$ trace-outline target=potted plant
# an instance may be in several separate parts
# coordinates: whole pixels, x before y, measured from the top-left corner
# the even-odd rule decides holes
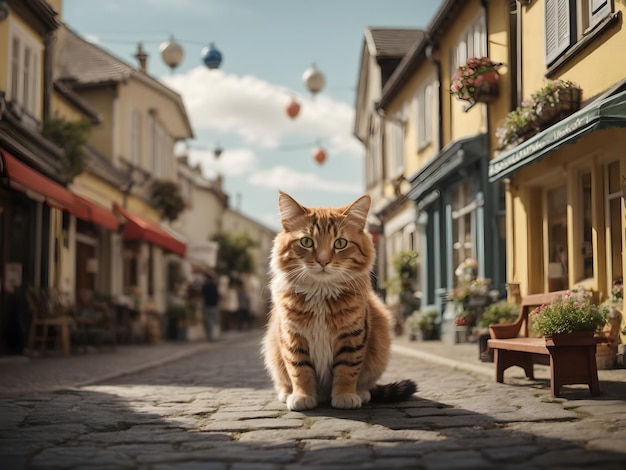
[[[187,329],[189,322],[189,312],[187,306],[180,304],[170,304],[166,311],[166,316],[168,320],[168,338],[172,340],[181,340],[183,341],[187,339]]]
[[[581,91],[580,87],[574,83],[570,81],[558,79],[550,82],[540,89],[532,94],[531,96],[538,119],[540,130],[547,128],[555,122],[567,116],[580,109]]]
[[[417,278],[418,268],[417,261],[418,253],[414,251],[402,251],[397,253],[393,259],[393,264],[395,275],[388,279],[385,284],[385,288],[389,289],[389,293],[398,296],[399,304],[399,317],[396,326],[397,331],[400,331],[405,320],[416,310],[420,309],[420,300],[415,295],[415,282]]]
[[[574,341],[573,337],[591,337],[606,324],[609,312],[606,306],[594,304],[591,300],[591,292],[584,289],[573,289],[554,301],[550,304],[538,307],[530,314],[530,323],[533,331],[546,337],[547,341],[556,344],[560,341],[567,343]]]
[[[425,312],[415,311],[405,320],[404,325],[405,328],[408,332],[408,336],[411,341],[414,341],[418,339],[425,340],[433,340],[438,338],[438,326],[440,314],[438,310],[433,309]]]
[[[490,304],[478,318],[476,324],[482,330],[478,337],[479,351],[479,359],[483,362],[493,362],[493,351],[488,351],[487,342],[490,337],[489,326],[495,324],[507,324],[512,323],[518,318],[520,310],[519,305],[509,303],[505,301],[502,301]]]
[[[450,92],[460,99],[471,102],[481,102],[488,103],[497,98],[499,90],[499,80],[500,76],[496,68],[503,64],[494,62],[487,57],[472,57],[468,59],[466,64],[458,67],[452,79]]]

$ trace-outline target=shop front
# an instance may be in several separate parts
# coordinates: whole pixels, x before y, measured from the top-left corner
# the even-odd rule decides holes
[[[592,103],[491,161],[489,168],[489,181],[494,182],[505,182],[506,192],[507,279],[511,286],[519,287],[519,295],[556,291],[581,285],[597,293],[599,302],[610,298],[613,286],[622,283],[624,275],[624,199],[626,168],[626,92],[623,91]]]

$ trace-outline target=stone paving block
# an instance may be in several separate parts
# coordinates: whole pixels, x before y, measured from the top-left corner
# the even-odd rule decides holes
[[[299,441],[313,439],[331,440],[336,439],[342,436],[342,432],[332,432],[327,430],[305,429],[274,429],[242,432],[237,440],[241,442],[257,442],[261,441],[272,442]]]
[[[457,451],[451,450],[447,452],[428,453],[423,456],[421,460],[426,468],[431,469],[448,469],[452,468],[459,469],[495,469],[500,467],[487,461],[480,452],[469,450],[459,450]]]
[[[302,426],[302,420],[288,419],[274,419],[268,418],[266,419],[254,419],[235,421],[217,421],[209,422],[208,424],[199,426],[200,430],[229,432],[246,431],[256,429],[263,429],[298,428]]]
[[[102,449],[95,447],[81,447],[54,447],[45,449],[34,457],[32,461],[32,468],[52,468],[56,467],[65,468],[88,468],[97,462],[99,467],[105,467],[125,469],[126,468],[133,468],[135,465],[134,461],[127,456],[107,449]]]

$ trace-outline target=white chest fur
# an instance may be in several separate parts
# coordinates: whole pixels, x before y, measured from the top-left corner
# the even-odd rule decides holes
[[[332,367],[334,358],[332,340],[325,318],[327,312],[323,311],[317,311],[313,320],[305,330],[301,332],[307,340],[309,348],[309,355],[314,366],[316,373],[318,384],[318,395],[329,395],[332,384]]]

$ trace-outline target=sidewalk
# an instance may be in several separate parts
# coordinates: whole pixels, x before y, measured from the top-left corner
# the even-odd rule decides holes
[[[7,396],[31,393],[42,393],[87,385],[152,368],[212,349],[218,348],[223,344],[233,342],[259,333],[253,330],[248,332],[231,331],[225,332],[217,342],[207,342],[203,340],[184,342],[163,341],[157,344],[121,345],[113,349],[104,347],[99,351],[67,357],[59,356],[46,356],[33,359],[23,356],[0,359],[0,396]]]
[[[210,343],[203,340],[188,342],[172,342],[166,341],[153,345],[129,345],[119,346],[114,350],[104,348],[100,351],[87,354],[68,357],[53,356],[30,359],[22,356],[0,361],[0,396],[14,395],[28,393],[41,393],[91,384],[155,367],[231,343],[245,340],[253,336],[261,337],[262,331],[258,329],[244,332],[234,331],[225,332],[219,341]],[[478,343],[465,343],[449,344],[439,340],[429,341],[409,341],[404,335],[393,339],[392,347],[394,352],[402,355],[483,376],[495,381],[494,363],[481,362],[478,357]],[[598,370],[601,388],[604,393],[614,398],[626,400],[626,369]],[[540,365],[535,365],[535,378],[542,380],[549,380],[549,367]],[[505,384],[509,378],[524,379],[523,371],[518,368],[510,368],[505,374]]]
[[[440,340],[424,341],[409,341],[404,335],[393,339],[393,351],[419,359],[476,374],[487,376],[495,382],[495,368],[493,363],[480,361],[478,343],[472,342],[449,344]],[[626,369],[598,370],[598,376],[602,393],[616,399],[626,400]],[[535,368],[535,378],[541,380],[549,380],[550,376],[549,366],[537,364]],[[526,380],[522,368],[514,367],[505,371],[505,384],[509,377]]]

